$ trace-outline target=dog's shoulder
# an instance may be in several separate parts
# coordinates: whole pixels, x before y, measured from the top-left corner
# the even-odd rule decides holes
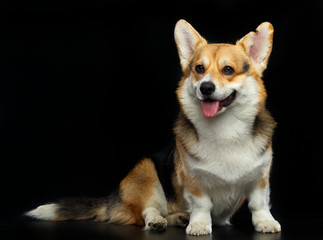
[[[277,123],[272,116],[268,110],[264,107],[262,107],[256,116],[254,120],[252,128],[252,132],[253,140],[255,144],[259,145],[260,150],[265,151],[271,146],[273,133],[277,125]]]

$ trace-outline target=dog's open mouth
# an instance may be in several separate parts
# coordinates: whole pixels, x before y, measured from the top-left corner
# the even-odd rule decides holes
[[[206,117],[213,117],[223,108],[221,107],[226,107],[230,105],[233,101],[234,100],[236,95],[236,91],[233,91],[228,97],[223,100],[216,100],[210,99],[208,98],[202,101],[202,105],[203,115]]]

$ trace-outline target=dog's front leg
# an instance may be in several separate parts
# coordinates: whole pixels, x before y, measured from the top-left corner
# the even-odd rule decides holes
[[[252,214],[252,221],[256,231],[264,233],[273,233],[281,231],[281,227],[279,223],[275,220],[270,212],[269,199],[269,185],[264,187],[260,184],[256,184],[247,194],[247,196],[249,203],[249,208]]]
[[[196,236],[210,234],[212,231],[212,224],[211,215],[210,213],[212,208],[212,204],[211,199],[207,194],[199,192],[198,194],[194,194],[186,190],[185,191],[184,196],[189,205],[190,213],[190,220],[189,224],[186,229],[186,233],[190,235],[198,235]]]

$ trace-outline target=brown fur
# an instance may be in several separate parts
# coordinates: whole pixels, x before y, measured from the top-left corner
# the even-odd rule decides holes
[[[159,183],[158,176],[154,164],[151,159],[145,158],[138,163],[125,178],[121,181],[120,186],[120,192],[121,198],[124,204],[124,208],[127,209],[127,215],[130,215],[131,220],[132,219],[130,224],[135,223],[139,225],[144,225],[144,220],[142,216],[143,211],[145,206],[145,203],[149,200],[153,193],[154,184]]]
[[[185,153],[187,152],[183,146],[181,140],[177,139],[176,143],[178,154],[176,159],[175,160],[176,172],[178,177],[182,183],[180,186],[182,189],[185,185],[185,189],[197,197],[201,197],[203,193],[202,192],[202,185],[200,180],[196,178],[193,178],[191,173],[185,161]]]

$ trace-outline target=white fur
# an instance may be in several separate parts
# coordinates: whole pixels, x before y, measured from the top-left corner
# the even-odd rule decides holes
[[[208,66],[209,64],[210,63],[208,58],[207,57],[203,57],[201,60],[201,64],[204,66]]]
[[[198,135],[203,138],[208,142],[215,141],[219,144],[227,145],[227,140],[231,141],[241,142],[245,140],[246,135],[245,133],[249,134],[256,114],[258,110],[258,95],[259,89],[258,85],[253,77],[246,77],[241,84],[233,83],[229,83],[225,86],[221,87],[217,84],[215,79],[211,79],[215,82],[216,90],[213,96],[217,99],[222,100],[229,96],[235,89],[237,92],[236,98],[229,107],[223,107],[217,114],[215,118],[207,118],[203,116],[201,106],[201,100],[197,92],[198,92],[199,84],[192,82],[189,76],[184,83],[184,88],[182,92],[182,97],[181,102],[186,114],[193,124],[198,132]],[[227,108],[231,108],[231,112],[229,114],[221,115]],[[209,81],[211,77],[205,77]],[[201,152],[200,150],[196,149],[195,151]],[[210,149],[207,145],[205,148]],[[200,144],[203,148],[204,144]]]
[[[256,187],[251,189],[252,190],[248,193],[249,207],[249,208],[252,214],[252,220],[253,224],[255,227],[256,231],[265,233],[266,232],[277,232],[281,231],[281,227],[279,223],[274,219],[270,212],[269,205],[269,188],[267,185],[267,187],[263,189],[259,188]]]
[[[49,204],[42,205],[33,210],[29,211],[30,212],[25,213],[25,215],[30,217],[42,220],[51,220],[55,218],[56,216],[56,212],[58,208],[58,205],[53,203]]]
[[[166,228],[167,224],[167,220],[163,217],[162,218],[161,214],[156,208],[152,207],[147,207],[143,212],[143,216],[145,220],[145,230],[152,230],[152,225],[156,224],[160,224],[165,226]]]
[[[158,224],[162,225],[166,227],[167,225],[167,221],[164,217],[168,215],[167,201],[162,187],[158,182],[154,188],[154,189],[153,193],[151,197],[147,202],[145,206],[145,208],[142,214],[142,215],[145,220],[145,230],[150,230],[152,229],[152,225],[157,224]]]
[[[167,202],[164,191],[160,183],[156,184],[155,185],[152,196],[150,198],[146,203],[145,206],[145,208],[149,208],[151,207],[155,208],[159,210],[161,215],[163,216],[167,216],[168,214]]]
[[[184,197],[187,202],[189,205],[190,209],[187,210],[190,212],[190,222],[186,230],[186,233],[192,235],[203,235],[210,234],[212,231],[212,222],[210,212],[213,206],[211,199],[208,195],[205,195],[201,197],[196,197],[192,194],[186,191],[184,191]]]
[[[206,74],[205,81],[212,81],[216,83],[215,99],[225,99],[233,90],[237,91],[236,98],[228,108],[224,108],[213,118],[207,118],[202,115],[201,101],[198,91],[200,83],[192,82],[189,76],[185,81],[181,101],[186,114],[197,130],[199,138],[197,144],[190,147],[190,153],[186,157],[186,161],[194,177],[200,179],[206,192],[200,201],[187,194],[185,198],[188,202],[192,212],[190,224],[186,231],[189,234],[202,234],[203,231],[209,233],[208,216],[212,213],[213,224],[226,225],[243,197],[247,196],[250,202],[249,206],[253,216],[253,223],[257,231],[266,232],[275,232],[280,231],[280,225],[271,215],[269,209],[269,189],[261,191],[255,184],[266,174],[271,163],[272,154],[270,150],[263,153],[263,138],[253,138],[251,129],[258,110],[259,96],[259,87],[254,77],[246,77],[238,82],[230,83],[221,87],[217,82]],[[212,205],[208,215],[207,210],[209,205],[208,198]],[[203,205],[208,206],[201,210],[199,206]]]

